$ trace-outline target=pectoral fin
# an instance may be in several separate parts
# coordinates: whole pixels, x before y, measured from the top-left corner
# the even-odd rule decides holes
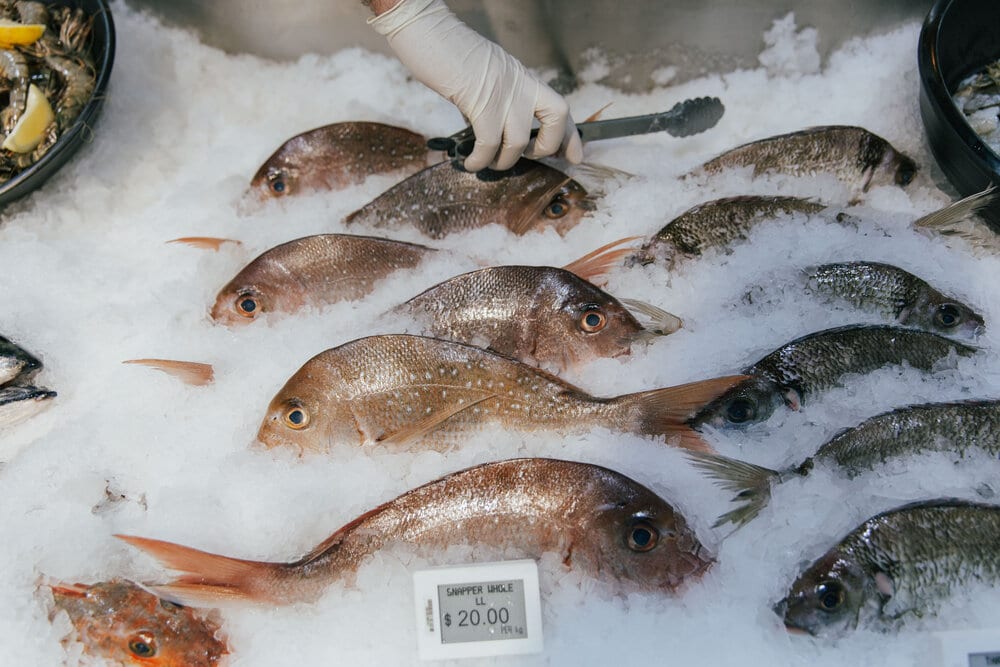
[[[426,415],[417,421],[406,425],[395,431],[383,433],[374,439],[383,444],[395,445],[421,437],[437,429],[446,421],[454,416],[472,408],[485,401],[496,397],[496,394],[488,394],[471,401],[462,401],[447,405]]]

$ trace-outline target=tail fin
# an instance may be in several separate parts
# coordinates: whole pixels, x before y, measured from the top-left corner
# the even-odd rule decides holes
[[[283,564],[242,560],[209,553],[169,542],[133,536],[117,534],[116,537],[144,551],[158,560],[167,567],[185,573],[181,577],[168,584],[148,587],[162,597],[186,606],[216,606],[220,603],[243,601],[282,603],[291,601],[289,591],[280,590],[279,576],[287,566]]]
[[[984,223],[971,219],[972,215],[981,209],[994,203],[998,196],[997,186],[993,185],[982,191],[966,197],[918,219],[912,223],[913,228],[930,230],[943,236],[956,236],[965,240],[977,250],[994,250],[998,248],[997,234]]]
[[[686,422],[694,413],[748,377],[741,375],[736,375],[695,382],[677,386],[624,395],[610,400],[631,413],[633,431],[645,435],[667,435],[669,443],[692,451],[711,452],[711,447]],[[677,443],[671,442],[670,438],[678,438]]]
[[[212,365],[203,363],[161,359],[154,359],[146,358],[122,361],[123,364],[134,364],[146,366],[163,372],[178,378],[187,384],[198,386],[210,385],[214,380],[214,371]]]
[[[709,477],[716,481],[717,485],[727,490],[737,492],[731,502],[743,502],[741,506],[720,516],[712,526],[719,527],[730,522],[739,527],[747,523],[757,516],[770,500],[772,483],[781,480],[781,472],[722,456],[697,452],[691,452],[688,456],[694,465],[699,468]]]
[[[563,269],[572,273],[583,279],[596,284],[598,280],[604,277],[608,270],[620,263],[633,250],[629,248],[615,248],[638,239],[642,237],[626,237],[607,244],[562,267]]]

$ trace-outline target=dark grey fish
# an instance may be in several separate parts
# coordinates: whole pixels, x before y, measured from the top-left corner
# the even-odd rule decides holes
[[[852,428],[841,431],[802,464],[778,471],[717,455],[691,453],[692,461],[723,487],[736,493],[733,502],[740,502],[740,506],[720,517],[715,526],[731,522],[741,526],[753,519],[770,501],[772,485],[794,477],[808,475],[816,464],[834,466],[852,478],[888,461],[931,451],[952,453],[957,461],[971,451],[980,451],[995,456],[1000,455],[1000,401],[966,401],[908,406],[877,415]]]
[[[785,404],[795,410],[806,396],[836,386],[844,375],[867,373],[887,365],[906,363],[915,368],[931,371],[952,353],[970,357],[977,349],[929,332],[882,325],[851,325],[817,332],[795,340],[777,349],[743,371],[750,377],[708,405],[688,422],[696,428],[707,424],[718,427],[738,427],[767,419],[778,405]]]
[[[754,176],[771,173],[782,173],[797,176],[806,176],[818,173],[831,173],[855,192],[867,192],[872,186],[893,185],[904,187],[911,182],[917,170],[916,163],[881,137],[861,127],[849,126],[820,126],[766,138],[739,146],[705,163],[698,171],[708,174],[714,174],[728,169],[752,167]]]
[[[4,337],[0,336],[0,386],[18,379],[22,381],[28,380],[41,369],[42,365],[41,361],[20,347]]]
[[[671,267],[681,259],[699,256],[710,249],[727,249],[735,243],[747,239],[752,230],[762,223],[797,214],[812,215],[823,211],[827,206],[807,199],[779,196],[762,196],[751,195],[724,198],[703,203],[691,208],[672,220],[652,237],[631,259],[633,263],[638,262],[644,264],[659,262]],[[846,220],[845,214],[839,214],[835,220],[842,222]]]
[[[970,584],[1000,584],[1000,507],[944,499],[911,504],[882,513],[864,522],[805,570],[794,582],[788,594],[774,609],[789,629],[808,632],[813,635],[837,636],[845,634],[859,626],[882,630],[895,630],[909,618],[937,612],[942,601],[959,593]]]
[[[0,388],[0,428],[12,425],[28,418],[38,413],[48,405],[50,400],[56,396],[56,392],[47,389],[31,386],[7,385]]]
[[[943,294],[918,277],[898,267],[876,262],[857,261],[826,264],[806,270],[808,290],[825,298],[845,301],[858,308],[877,312],[902,324],[945,335],[974,338],[984,331],[984,320],[980,315],[957,299]]]

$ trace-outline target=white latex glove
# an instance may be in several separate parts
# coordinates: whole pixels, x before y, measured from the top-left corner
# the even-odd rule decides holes
[[[394,8],[368,21],[376,30],[387,37],[389,45],[417,79],[455,104],[468,120],[476,136],[474,151],[465,159],[464,166],[467,171],[478,171],[488,166],[500,170],[511,168],[520,156],[535,158],[551,155],[562,149],[564,158],[578,164],[583,158],[582,144],[564,98],[534,76],[518,61],[500,47],[469,28],[456,17],[441,0],[401,0]],[[537,118],[540,124],[538,135],[529,147],[532,118]]]

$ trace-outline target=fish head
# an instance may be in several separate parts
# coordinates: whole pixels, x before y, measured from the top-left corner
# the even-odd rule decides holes
[[[257,440],[268,448],[281,447],[290,447],[300,452],[316,449],[310,444],[318,438],[322,439],[323,421],[318,402],[302,397],[298,394],[290,393],[283,389],[271,402],[264,419],[258,431]]]
[[[751,375],[748,379],[744,380],[700,410],[689,422],[694,427],[709,425],[718,428],[739,428],[767,420],[778,406],[784,403],[783,395],[776,383],[766,378]]]
[[[523,159],[507,172],[494,172],[489,176],[482,176],[482,171],[477,177],[504,179],[510,186],[512,199],[523,203],[518,209],[511,212],[511,218],[518,221],[510,226],[517,233],[523,233],[531,229],[553,227],[561,236],[577,224],[587,212],[595,210],[596,206],[592,197],[581,184],[559,170],[539,162]]]
[[[906,308],[898,314],[898,319],[901,324],[912,325],[946,336],[957,337],[970,340],[979,337],[985,330],[985,322],[982,316],[960,302],[949,300],[942,296],[941,298],[923,299],[911,308]]]
[[[23,381],[33,376],[42,366],[41,361],[6,338],[0,337],[0,386],[17,378]]]
[[[38,413],[50,404],[50,400],[57,395],[55,391],[33,386],[7,385],[0,388],[0,428],[20,422]]]
[[[867,192],[871,187],[884,185],[891,186],[906,187],[912,182],[918,169],[916,163],[913,159],[892,147],[889,143],[878,137],[872,136],[862,151],[863,192]]]
[[[260,202],[283,198],[294,194],[300,190],[299,183],[300,178],[298,169],[288,164],[281,154],[275,154],[270,158],[258,169],[251,181],[248,195]]]
[[[878,596],[876,582],[849,553],[834,548],[804,571],[793,584],[787,596],[775,606],[775,612],[781,615],[787,628],[793,631],[803,631],[815,636],[840,637],[857,627],[863,607]]]
[[[163,600],[135,584],[120,579],[91,585],[77,584],[51,584],[55,610],[66,612],[86,653],[116,664],[149,667],[214,667],[230,651],[220,631],[220,624],[210,615]]]
[[[230,326],[248,324],[264,313],[270,310],[270,301],[265,290],[256,285],[234,280],[225,286],[218,294],[214,305],[211,311],[211,316],[214,321]]]
[[[537,226],[552,226],[561,235],[578,224],[587,213],[596,209],[593,199],[582,185],[572,179],[568,179],[548,194],[547,199],[543,198],[543,206],[537,215],[538,221]]]

